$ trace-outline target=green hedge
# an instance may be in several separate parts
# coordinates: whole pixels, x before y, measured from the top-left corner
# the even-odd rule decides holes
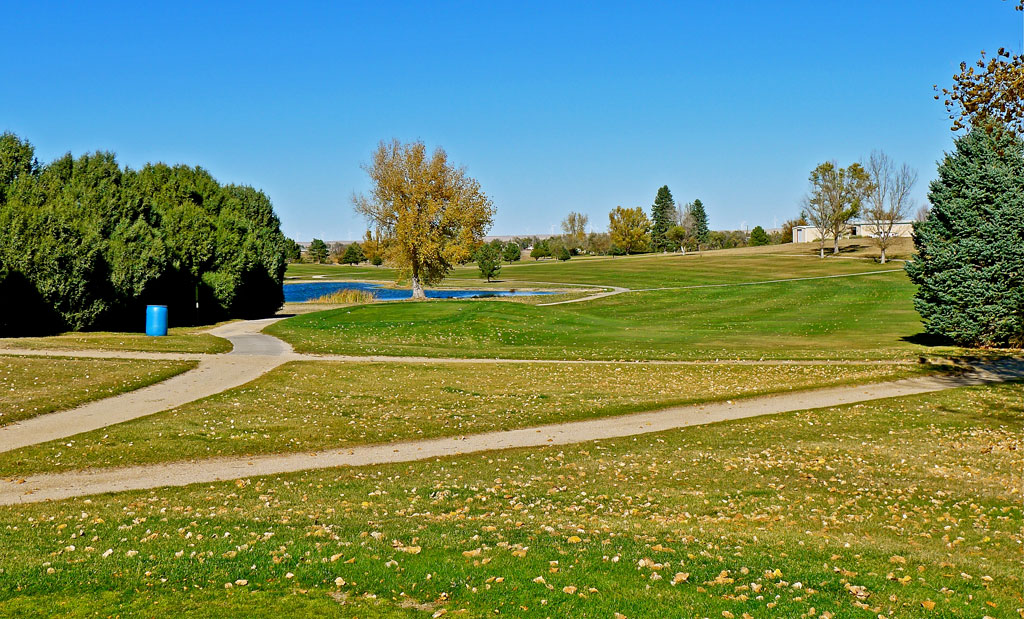
[[[69,153],[44,166],[37,162],[32,145],[7,132],[0,139],[0,334],[23,335],[66,330],[96,329],[137,330],[143,328],[145,304],[166,304],[173,324],[205,323],[231,317],[257,317],[271,314],[282,305],[286,242],[268,196],[248,186],[221,185],[203,168],[149,163],[139,171],[120,167],[112,153],[98,152],[73,158]]]

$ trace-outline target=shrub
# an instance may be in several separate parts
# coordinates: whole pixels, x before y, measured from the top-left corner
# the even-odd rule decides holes
[[[771,244],[771,239],[763,228],[758,224],[751,232],[749,240],[749,246],[762,246]]]
[[[355,242],[347,246],[341,259],[341,263],[346,264],[357,264],[366,258],[360,244]]]

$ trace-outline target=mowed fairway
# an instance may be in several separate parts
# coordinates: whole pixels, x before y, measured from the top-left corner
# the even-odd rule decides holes
[[[504,263],[497,278],[497,286],[521,283],[573,283],[583,285],[613,285],[636,288],[743,282],[811,276],[842,274],[879,270],[900,270],[902,263],[879,264],[866,258],[865,240],[854,246],[846,242],[846,253],[820,261],[807,244],[709,251],[698,254],[647,254],[627,256],[575,257],[568,261],[524,259],[520,262]],[[289,264],[287,274],[290,279],[311,279],[396,282],[397,271],[387,267],[356,266],[329,264]],[[477,286],[483,283],[475,263],[454,268],[442,286]]]
[[[752,253],[746,253],[741,250],[722,250],[700,254],[652,254],[612,257],[577,257],[565,262],[553,260],[527,261],[503,265],[498,278],[504,281],[526,281],[620,286],[635,289],[733,283],[859,273],[882,270],[901,270],[902,264],[881,265],[869,260],[835,258],[819,259],[815,257]],[[474,268],[457,268],[449,278],[454,280],[479,278],[479,271]]]
[[[501,452],[371,468],[321,471],[0,508],[4,552],[0,556],[0,615],[263,616],[330,614],[364,617],[428,617],[442,611],[452,616],[579,617],[742,617],[1016,617],[1022,584],[1021,431],[1024,416],[1018,383],[802,412],[572,446]]]
[[[313,264],[292,263],[288,265],[286,275],[287,279],[307,279],[315,277],[319,279],[342,279],[380,281],[391,281],[395,276],[395,270],[388,267],[377,267],[361,265]]]
[[[524,264],[502,269],[503,280],[619,286],[639,290],[583,303],[549,306],[481,300],[420,303],[392,303],[341,309],[295,317],[271,326],[267,331],[290,342],[301,352],[324,353],[408,355],[435,357],[498,357],[528,359],[590,359],[613,360],[664,359],[878,359],[909,358],[919,354],[949,352],[913,343],[922,326],[912,303],[913,287],[899,266],[877,264],[867,260],[825,259],[721,252],[717,255],[623,257]]]

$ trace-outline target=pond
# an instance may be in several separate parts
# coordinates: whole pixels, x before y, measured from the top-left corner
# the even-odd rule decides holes
[[[398,300],[411,298],[412,293],[411,289],[390,288],[380,284],[361,282],[333,282],[324,282],[291,283],[284,285],[284,296],[286,302],[304,302],[341,290],[350,289],[370,291],[380,300]],[[554,293],[541,291],[452,289],[428,289],[424,292],[428,298],[470,298],[545,295]]]

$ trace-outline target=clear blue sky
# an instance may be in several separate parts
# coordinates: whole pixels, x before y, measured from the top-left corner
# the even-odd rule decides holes
[[[1021,14],[1001,0],[833,2],[657,2],[653,3],[464,2],[238,3],[6,3],[0,49],[0,127],[32,140],[44,161],[70,151],[112,150],[132,168],[153,160],[204,166],[223,182],[252,184],[270,194],[287,234],[299,240],[356,238],[366,227],[349,206],[351,193],[368,188],[362,164],[380,139],[424,140],[429,146],[441,145],[481,183],[498,208],[492,234],[548,233],[570,209],[586,212],[596,230],[607,227],[607,212],[616,205],[649,207],[659,186],[667,183],[679,202],[701,197],[716,229],[772,225],[796,214],[810,168],[828,158],[847,164],[879,148],[919,169],[918,201],[923,200],[937,160],[952,142],[942,105],[932,99],[932,84],[946,84],[960,61],[976,59],[979,50],[1021,46]]]

